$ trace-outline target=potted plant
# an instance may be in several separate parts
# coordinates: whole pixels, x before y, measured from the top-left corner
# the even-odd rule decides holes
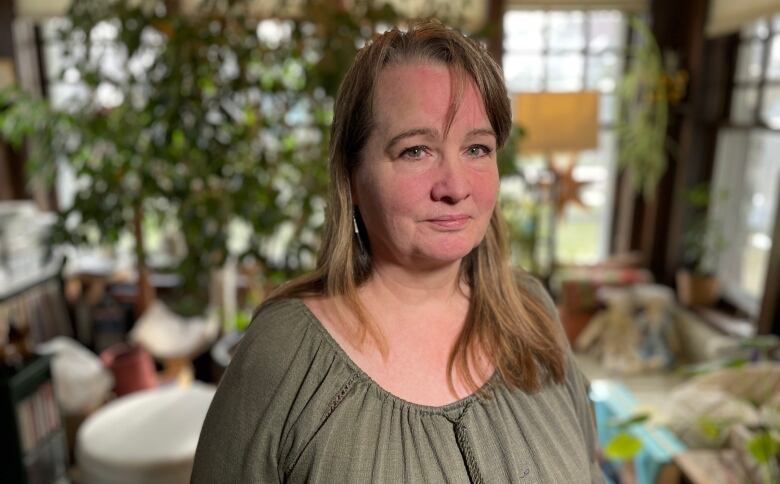
[[[720,225],[717,219],[709,217],[707,211],[710,205],[711,196],[709,184],[704,183],[693,187],[686,194],[686,199],[693,211],[693,220],[687,224],[683,237],[683,264],[676,274],[677,292],[680,302],[690,307],[703,306],[710,306],[716,302],[720,295],[720,286],[716,274],[717,262],[720,252],[725,249],[726,243],[720,229]]]

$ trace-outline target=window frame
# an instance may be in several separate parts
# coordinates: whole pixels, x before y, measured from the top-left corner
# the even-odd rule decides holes
[[[764,23],[767,29],[767,34],[765,38],[754,35],[744,35],[741,31],[738,42],[735,73],[731,81],[732,100],[734,98],[734,94],[738,89],[753,88],[757,89],[757,101],[752,113],[752,118],[750,122],[736,122],[732,120],[733,110],[733,101],[728,107],[728,114],[725,125],[721,127],[751,129],[761,129],[780,133],[780,125],[773,126],[766,122],[762,115],[762,110],[767,88],[780,88],[780,76],[776,79],[769,79],[768,74],[772,44],[776,38],[780,49],[780,21],[772,19],[780,18],[780,14],[774,17],[765,17],[747,27],[750,28],[758,22]],[[759,42],[762,46],[760,72],[756,80],[748,80],[738,79],[740,74],[737,70],[740,61],[739,56],[743,48],[755,42]]]
[[[527,55],[539,56],[543,62],[539,89],[516,89],[507,82],[507,89],[511,95],[521,92],[564,92],[560,89],[550,89],[547,60],[556,56],[575,54],[579,56],[583,64],[578,88],[569,91],[595,90],[599,92],[599,117],[598,122],[599,138],[615,134],[618,123],[616,106],[618,85],[628,63],[630,54],[629,44],[631,40],[630,35],[629,12],[617,8],[589,9],[524,8],[520,6],[511,6],[504,11],[502,67],[506,65],[506,55]],[[516,49],[510,46],[508,42],[509,29],[506,23],[506,15],[513,12],[538,12],[543,14],[542,39],[541,48]],[[609,256],[612,244],[611,238],[615,221],[614,205],[618,196],[618,167],[616,158],[608,163],[606,179],[597,181],[606,186],[603,209],[604,213],[601,217],[602,226],[599,230],[599,238],[595,263]],[[582,13],[582,46],[569,48],[551,47],[549,13]],[[619,14],[621,18],[620,34],[622,39],[618,46],[612,45],[595,50],[591,44],[593,39],[592,24],[593,14],[607,12]],[[611,55],[616,56],[618,64],[616,72],[618,82],[609,90],[602,89],[595,83],[589,83],[592,60],[606,57]],[[611,98],[614,114],[605,120],[602,113],[605,97]],[[562,256],[558,252],[555,259],[562,260]],[[581,264],[577,261],[571,262],[575,264]],[[556,252],[560,249],[556,244]]]
[[[739,159],[745,164],[749,163],[752,137],[768,133],[780,136],[780,124],[773,126],[762,116],[767,88],[780,88],[780,77],[770,80],[769,71],[773,41],[780,49],[780,15],[763,18],[744,27],[738,37],[734,73],[730,81],[729,89],[731,100],[728,104],[724,120],[720,123],[718,131],[718,144],[715,155],[714,177],[712,185],[713,194],[724,190],[729,194],[727,199],[721,202],[715,201],[708,214],[710,220],[722,220],[724,234],[734,234],[743,229],[737,227],[740,216],[740,209],[745,197],[744,187],[748,170],[735,166],[725,167],[719,166],[731,156],[722,156],[723,150],[739,154]],[[721,282],[723,300],[758,321],[761,317],[771,274],[767,270],[761,294],[754,298],[744,290],[740,282],[735,282],[723,275],[734,275],[728,270],[737,264],[742,271],[743,263],[735,259],[742,251],[728,247],[717,260],[716,273]],[[757,41],[762,47],[758,77],[748,80],[742,78],[740,56],[746,48]],[[748,121],[734,120],[737,91],[748,88],[757,89],[757,98]],[[774,209],[774,220],[770,222],[776,225],[780,219],[780,191],[774,199],[768,202]],[[780,241],[773,240],[769,253],[769,264],[780,250]],[[740,137],[735,143],[740,147],[724,147],[723,136]],[[764,37],[754,34],[758,23],[763,24],[767,32]],[[777,231],[777,227],[770,227],[770,236]],[[752,31],[750,35],[744,34],[748,30]]]

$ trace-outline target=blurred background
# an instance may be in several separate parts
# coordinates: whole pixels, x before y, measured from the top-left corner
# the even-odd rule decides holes
[[[314,267],[324,218],[329,132],[337,86],[358,49],[372,36],[414,18],[433,16],[481,41],[503,67],[515,117],[512,137],[499,155],[501,209],[509,222],[513,264],[536,275],[554,295],[565,331],[591,384],[604,468],[611,482],[780,483],[780,371],[777,336],[780,332],[780,48],[780,3],[776,0],[455,0],[451,1],[307,0],[0,0],[0,455],[0,482],[188,482],[197,437],[213,392],[258,303],[277,285]]]

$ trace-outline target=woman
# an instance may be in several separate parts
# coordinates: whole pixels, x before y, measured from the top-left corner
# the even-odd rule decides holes
[[[479,44],[434,21],[382,34],[360,51],[345,77],[336,100],[330,150],[331,188],[322,250],[315,273],[286,285],[261,306],[221,383],[204,424],[194,465],[193,482],[531,482],[554,483],[603,482],[595,456],[595,434],[583,376],[574,366],[548,294],[530,275],[516,276],[510,268],[504,230],[496,203],[499,186],[495,152],[507,138],[511,122],[510,108],[500,69]]]

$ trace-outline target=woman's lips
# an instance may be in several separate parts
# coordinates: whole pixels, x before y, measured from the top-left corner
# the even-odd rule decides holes
[[[440,216],[426,220],[430,223],[442,229],[453,230],[459,229],[467,224],[471,217],[463,214],[454,215]]]

